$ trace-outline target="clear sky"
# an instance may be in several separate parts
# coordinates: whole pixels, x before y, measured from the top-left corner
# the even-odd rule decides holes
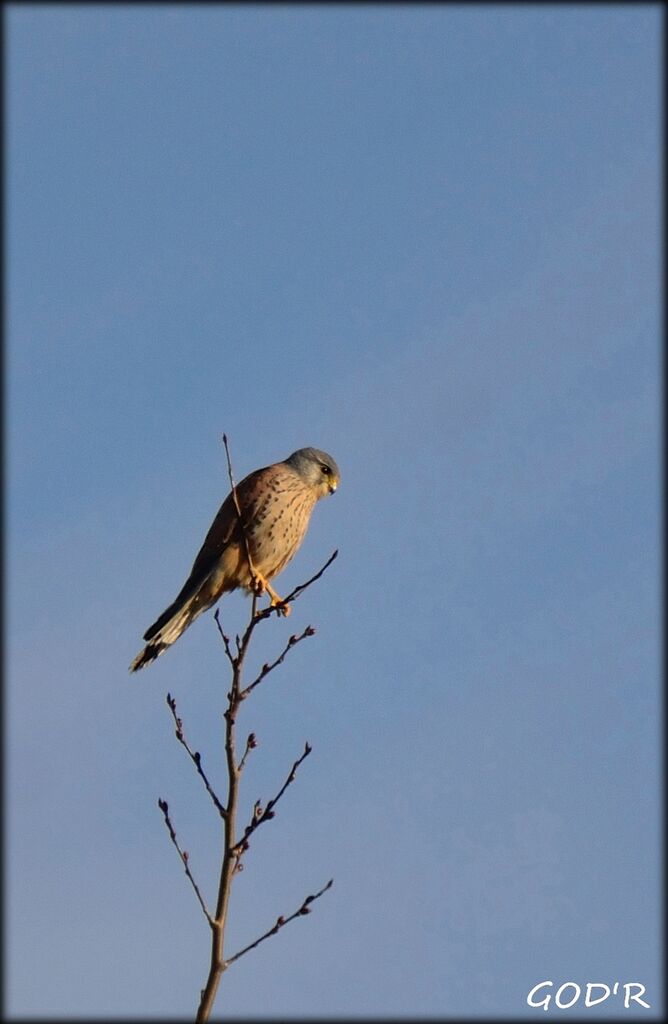
[[[290,623],[271,620],[258,640],[252,666],[279,652],[288,634],[312,623],[318,630],[244,706],[239,728],[259,736],[242,788],[243,813],[275,792],[307,739],[314,748],[274,818],[258,835],[233,893],[228,952],[245,945],[333,875],[335,884],[313,910],[228,971],[216,1006],[225,1016],[332,1015],[544,1016],[526,1005],[527,992],[541,980],[645,984],[649,1018],[660,1016],[660,261],[660,10],[658,6],[360,6],[20,5],[7,10],[7,725],[7,1013],[14,1016],[192,1016],[208,964],[208,932],[155,805],[164,796],[202,888],[213,903],[219,847],[217,820],[174,734],[164,695],[175,694],[189,737],[219,779],[226,664],[211,615],[204,616],[162,659],[136,677],[126,671],[146,628],[178,592],[228,484],[221,435],[228,432],[237,478],[309,444],[331,451],[342,469],[340,493],[317,507],[305,545],[276,585],[282,591],[308,578],[337,546],[341,557],[295,607]],[[231,632],[243,625],[250,603],[234,594],[220,605]],[[619,994],[589,1015],[624,1015]]]

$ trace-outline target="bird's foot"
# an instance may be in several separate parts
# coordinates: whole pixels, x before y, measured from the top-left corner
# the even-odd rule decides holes
[[[291,606],[283,600],[267,583],[266,588],[270,596],[271,607],[276,609],[279,615],[286,617],[291,613]]]
[[[269,587],[267,581],[255,569],[251,578],[251,591],[257,596],[261,596]]]

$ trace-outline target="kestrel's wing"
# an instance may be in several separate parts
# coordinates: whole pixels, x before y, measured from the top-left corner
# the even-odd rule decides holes
[[[244,543],[234,496],[230,493],[219,510],[207,534],[193,565],[190,578],[197,581],[207,576],[216,563],[227,546],[231,543]],[[237,498],[242,515],[242,520],[247,529],[257,516],[263,514],[264,508],[270,499],[272,487],[281,470],[280,464],[266,467],[255,471],[246,477],[236,486]]]
[[[144,640],[151,640],[173,616],[175,611],[195,595],[217,564],[229,543],[241,543],[241,533],[236,506],[231,492],[218,511],[193,564],[189,577],[173,602],[149,628],[144,635]],[[270,467],[250,473],[236,487],[238,501],[246,522],[253,514],[258,496],[263,493],[262,484]]]

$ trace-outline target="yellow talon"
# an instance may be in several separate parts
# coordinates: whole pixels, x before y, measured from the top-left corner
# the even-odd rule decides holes
[[[272,608],[276,608],[279,614],[286,617],[290,614],[291,610],[290,606],[284,602],[284,601],[265,580],[266,589],[270,596],[270,603]]]

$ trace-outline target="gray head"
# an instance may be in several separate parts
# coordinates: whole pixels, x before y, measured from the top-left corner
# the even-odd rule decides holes
[[[332,493],[337,489],[340,477],[339,469],[334,459],[324,451],[310,447],[296,450],[284,462],[294,468],[304,480],[317,491],[319,498]]]

